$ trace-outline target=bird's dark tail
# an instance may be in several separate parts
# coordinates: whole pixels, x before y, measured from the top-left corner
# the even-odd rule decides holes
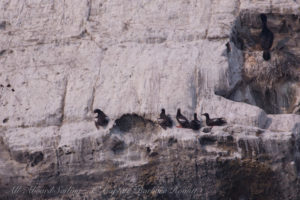
[[[270,61],[271,55],[269,51],[265,51],[264,50],[263,55],[264,60],[268,61],[269,59]]]

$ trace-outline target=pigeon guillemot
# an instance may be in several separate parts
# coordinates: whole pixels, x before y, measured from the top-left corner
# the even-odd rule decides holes
[[[98,130],[99,128],[99,126],[106,126],[108,124],[109,120],[109,119],[104,112],[99,109],[95,109],[94,112],[95,113],[98,115],[95,117],[95,124],[97,128]]]
[[[201,127],[201,122],[198,120],[197,115],[198,114],[194,113],[194,119],[192,120],[190,124],[191,128],[191,129],[195,130],[199,130]]]
[[[165,114],[165,109],[163,109],[165,108],[161,109],[160,118],[158,118],[158,122],[160,126],[164,129],[168,128],[167,127],[171,128],[172,126],[172,121],[170,117],[169,116]]]
[[[268,29],[267,24],[267,16],[265,14],[261,14],[260,16],[262,23],[262,30],[259,37],[260,39],[260,43],[261,47],[263,50],[263,56],[264,60],[270,60],[271,56],[270,53],[270,49],[272,46],[274,38],[274,34]]]
[[[221,126],[227,123],[225,119],[223,118],[212,118],[211,120],[208,113],[203,113],[205,114],[201,114],[204,115],[206,118],[206,125],[209,126]]]
[[[176,118],[178,122],[182,128],[190,128],[190,124],[186,117],[181,114],[181,110],[179,109],[178,108]]]

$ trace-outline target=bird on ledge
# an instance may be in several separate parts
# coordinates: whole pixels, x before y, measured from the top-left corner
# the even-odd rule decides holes
[[[262,23],[262,30],[259,37],[260,39],[260,44],[263,50],[263,57],[265,61],[270,60],[271,56],[270,53],[270,49],[272,46],[274,38],[274,34],[271,32],[267,26],[267,16],[265,14],[261,14],[260,16]]]
[[[192,120],[190,124],[191,128],[191,129],[195,130],[199,130],[201,127],[201,122],[198,120],[197,115],[198,114],[194,113],[194,119]]]
[[[109,120],[109,119],[103,111],[99,109],[95,109],[94,112],[95,114],[96,112],[97,116],[95,116],[95,124],[97,128],[98,130],[99,128],[99,126],[106,126],[108,124]]]
[[[181,125],[176,127],[180,128],[190,128],[190,124],[186,117],[181,114],[181,112],[180,107],[177,111],[177,113],[176,118],[178,122],[178,123]]]
[[[206,118],[206,125],[209,126],[221,126],[227,123],[225,119],[223,118],[212,118],[211,120],[208,113],[203,113],[205,114],[201,114],[204,115]]]
[[[170,117],[169,116],[165,114],[165,109],[163,108],[161,109],[160,118],[158,118],[158,122],[160,126],[164,129],[167,129],[167,127],[171,128],[172,126],[172,121]]]

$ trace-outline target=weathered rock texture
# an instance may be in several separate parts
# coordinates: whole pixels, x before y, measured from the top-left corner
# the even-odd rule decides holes
[[[300,2],[296,0],[180,0],[165,1],[95,0],[1,0],[0,8],[0,199],[232,199],[300,199],[300,75],[299,67],[300,51],[299,42]],[[175,128],[164,130],[155,123],[162,107],[174,118],[177,108],[181,108],[184,115],[191,119],[194,112],[201,113],[208,112],[213,117],[221,116],[227,118],[227,126],[210,128],[206,127],[197,132],[191,130]],[[260,29],[259,13],[267,13],[269,26],[275,35],[270,61],[264,61],[257,39]],[[97,130],[93,121],[92,110],[99,107],[111,118],[108,127]]]

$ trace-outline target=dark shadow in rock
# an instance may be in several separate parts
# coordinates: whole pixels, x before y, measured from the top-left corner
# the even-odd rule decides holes
[[[17,151],[16,152],[12,152],[11,155],[13,159],[20,163],[24,163],[24,164],[29,162],[31,167],[33,167],[35,166],[42,161],[43,161],[44,157],[44,154],[40,151],[35,152],[30,154],[29,152]]]
[[[229,135],[230,136],[222,137],[218,140],[218,145],[230,144],[234,143],[234,139],[233,136]]]
[[[124,150],[126,146],[124,142],[125,141],[117,140],[119,139],[114,139],[111,143],[111,150],[115,153],[113,154],[118,154]]]
[[[292,131],[293,135],[293,139],[291,147],[292,146],[293,146],[293,150],[291,151],[291,155],[294,154],[295,167],[296,167],[298,177],[300,177],[300,123],[297,123],[294,127]]]
[[[297,114],[300,115],[300,101],[293,109],[293,114]]]
[[[209,127],[203,127],[202,129],[201,127],[201,132],[207,133],[211,132],[211,129],[213,128]]]
[[[266,158],[267,161],[269,159],[268,157],[270,156],[266,155],[266,150],[261,139],[257,139],[257,140],[255,145],[251,145],[251,144],[248,140],[240,138],[237,143],[239,148],[241,149],[241,154],[242,158],[256,158],[259,160],[263,159],[261,158]],[[264,161],[266,161],[265,160],[261,160]]]
[[[7,22],[5,21],[1,21],[0,24],[0,30],[5,30],[6,28]]]
[[[8,122],[9,118],[5,118],[4,120],[3,118],[3,123],[4,123]]]
[[[238,151],[237,144],[233,136],[229,135],[229,136],[219,138],[217,142],[218,149],[219,148],[221,148],[225,150],[230,153],[230,152],[233,153],[231,152],[236,152]]]
[[[177,143],[177,139],[173,137],[171,137],[170,139],[169,137],[168,143],[168,147],[172,146],[174,143]]]
[[[44,154],[42,152],[38,151],[39,152],[35,152],[29,155],[29,160],[31,164],[31,167],[34,167],[35,166],[42,161],[43,161],[44,157]]]
[[[153,152],[152,153],[151,152],[149,156],[151,157],[154,157],[160,154],[157,153],[159,152]]]
[[[11,153],[12,158],[18,162],[21,163],[27,163],[28,157],[29,159],[29,153],[27,152],[19,151],[15,151]]]
[[[256,132],[256,136],[259,137],[262,133],[263,135],[264,131],[260,129],[259,128]],[[272,122],[272,119],[269,118],[267,123],[268,123],[270,119]],[[267,125],[266,124],[266,126],[267,126]]]
[[[264,129],[268,129],[272,123],[272,119],[270,118],[268,118],[264,127]]]
[[[203,135],[200,139],[199,137],[199,143],[202,145],[212,145],[216,143],[217,139],[215,136],[204,135],[204,137]]]
[[[0,52],[0,56],[5,55],[3,54],[7,51],[5,50],[1,50]]]
[[[159,44],[164,42],[168,39],[164,37],[149,37],[145,39],[145,42],[148,44]]]
[[[156,124],[152,121],[144,118],[136,114],[125,114],[115,121],[115,124],[111,130],[112,133],[116,133],[119,131],[124,133],[132,131],[135,132],[140,132],[153,131],[157,128]]]

